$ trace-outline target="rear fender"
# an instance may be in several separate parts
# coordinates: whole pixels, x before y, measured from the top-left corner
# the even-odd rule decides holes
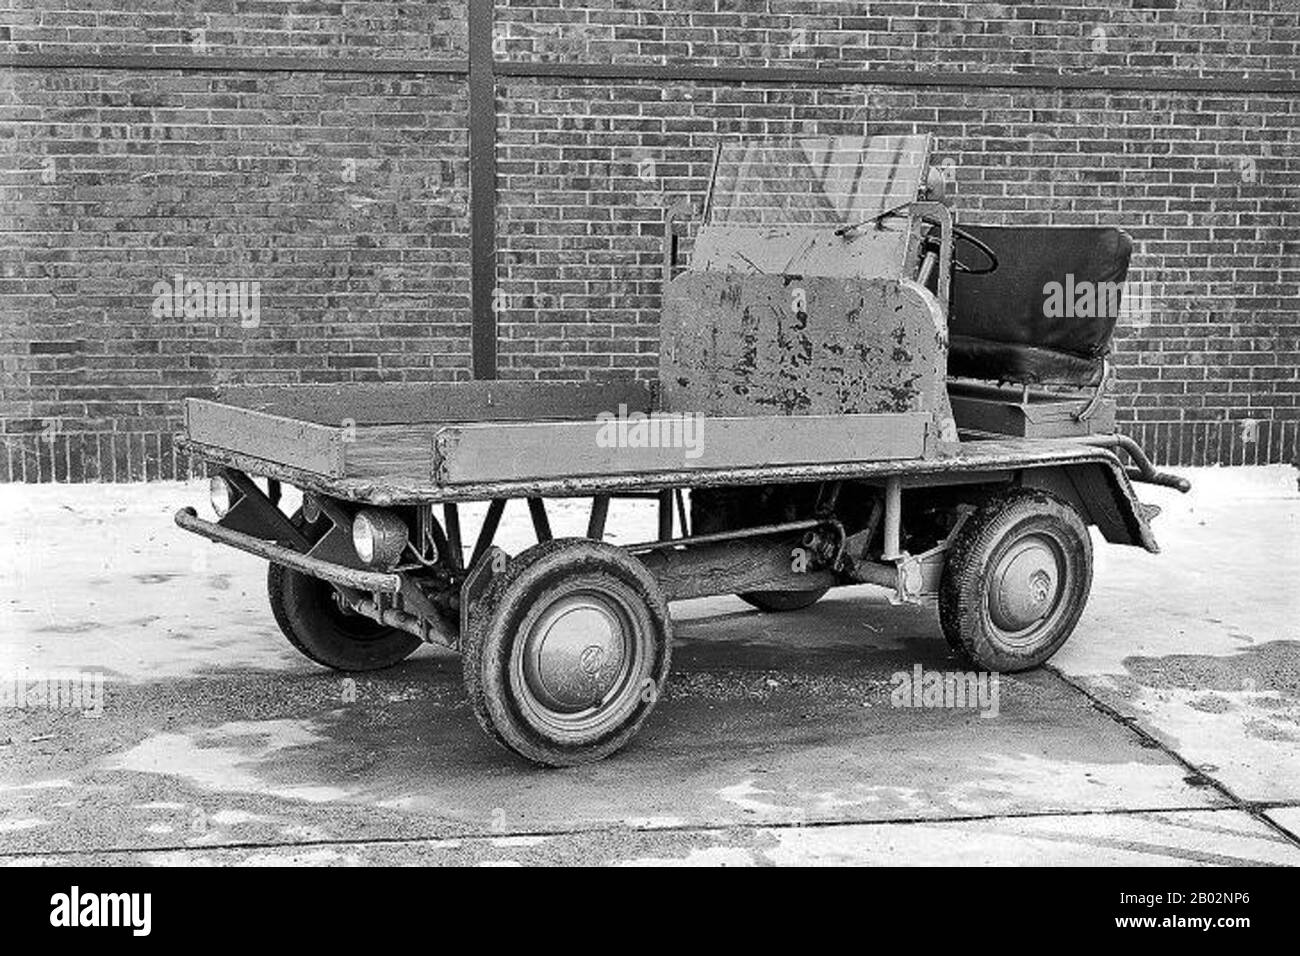
[[[1138,500],[1128,477],[1118,460],[1096,461],[1027,468],[1022,472],[1021,481],[1022,486],[1046,490],[1071,503],[1090,524],[1095,524],[1105,540],[1111,543],[1139,546],[1152,553],[1158,553],[1159,549],[1150,526],[1148,507]]]

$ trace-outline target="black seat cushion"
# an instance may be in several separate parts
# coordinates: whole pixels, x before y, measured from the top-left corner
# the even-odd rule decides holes
[[[950,375],[1001,381],[1089,386],[1101,379],[1104,358],[1109,351],[1133,244],[1128,234],[1111,227],[1011,226],[981,226],[962,223],[961,227],[991,247],[998,257],[998,269],[987,275],[954,274],[949,322],[950,346],[948,369]],[[959,241],[956,255],[975,268],[984,267],[984,256]]]

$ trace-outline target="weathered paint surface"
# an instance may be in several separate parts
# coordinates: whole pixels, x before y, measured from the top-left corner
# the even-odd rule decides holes
[[[747,486],[777,483],[880,477],[891,474],[918,475],[1098,463],[1114,474],[1114,483],[1131,512],[1135,498],[1117,457],[1107,450],[1068,440],[1001,439],[942,446],[938,455],[902,460],[831,462],[796,466],[771,464],[706,471],[683,470],[652,475],[619,474],[590,477],[562,477],[438,486],[432,479],[420,481],[397,479],[328,479],[315,474],[222,449],[178,439],[178,449],[203,460],[232,467],[252,475],[277,478],[289,484],[347,500],[382,506],[433,501],[484,501],[497,497],[547,496],[556,497],[643,491],[656,488]]]
[[[348,422],[358,426],[395,425],[476,421],[511,421],[587,419],[625,403],[631,411],[652,411],[652,386],[646,381],[626,380],[567,383],[487,380],[444,383],[371,383],[267,385],[230,386],[219,389],[216,398],[223,405],[339,428]]]
[[[892,414],[814,415],[795,420],[787,416],[700,417],[693,419],[689,442],[674,441],[669,427],[650,444],[613,444],[613,426],[607,422],[562,422],[494,423],[448,426],[435,435],[433,478],[440,484],[523,481],[564,476],[575,478],[630,475],[648,484],[658,475],[690,470],[707,473],[727,468],[916,459],[924,454],[927,417],[918,411]]]
[[[343,452],[339,439],[339,429],[259,411],[239,408],[203,399],[189,398],[185,403],[187,436],[198,442],[213,445],[282,464],[296,466],[332,478],[344,477]]]
[[[667,410],[723,415],[792,415],[923,411],[947,417],[945,327],[936,301],[920,287],[908,281],[741,275],[690,271],[672,280],[665,297],[660,366],[662,404]]]

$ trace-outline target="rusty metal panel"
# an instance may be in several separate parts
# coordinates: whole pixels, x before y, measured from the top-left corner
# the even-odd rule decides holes
[[[672,280],[665,295],[660,366],[662,408],[716,415],[775,415],[852,414],[923,411],[935,415],[941,430],[951,422],[945,390],[946,363],[945,328],[938,304],[929,293],[909,281],[812,278],[789,281],[780,276],[744,276],[721,273],[686,273]]]
[[[1088,397],[1075,398],[1063,396],[1055,401],[1034,395],[1027,404],[1002,392],[962,392],[950,387],[950,400],[959,429],[1028,438],[1056,438],[1115,433],[1116,407],[1114,400],[1103,398],[1090,418],[1081,420],[1077,417],[1089,403]]]

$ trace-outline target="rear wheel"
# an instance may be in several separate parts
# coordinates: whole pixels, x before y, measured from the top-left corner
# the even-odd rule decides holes
[[[568,766],[602,759],[625,745],[648,717],[668,676],[671,650],[671,625],[666,602],[655,580],[642,564],[615,546],[583,539],[558,539],[534,546],[512,560],[474,607],[462,648],[465,686],[475,713],[485,731],[507,749],[544,766]]]
[[[1019,490],[995,497],[980,508],[964,526],[947,558],[940,588],[940,620],[947,642],[979,666],[994,671],[1013,672],[1037,667],[1049,659],[1072,634],[1086,603],[1092,579],[1092,549],[1087,527],[1074,508],[1061,499],[1041,491]]]
[[[268,593],[272,612],[280,628],[292,645],[310,659],[321,665],[345,672],[369,671],[391,666],[405,659],[420,646],[421,641],[411,634],[382,625],[370,619],[344,610],[332,585],[322,580],[272,563],[268,570]],[[314,526],[305,522],[300,513],[293,517],[294,523],[305,530],[311,540],[318,540],[330,524],[324,519]]]
[[[767,591],[745,592],[737,596],[759,610],[775,613],[805,609],[815,603],[828,592],[827,588],[792,591]]]

